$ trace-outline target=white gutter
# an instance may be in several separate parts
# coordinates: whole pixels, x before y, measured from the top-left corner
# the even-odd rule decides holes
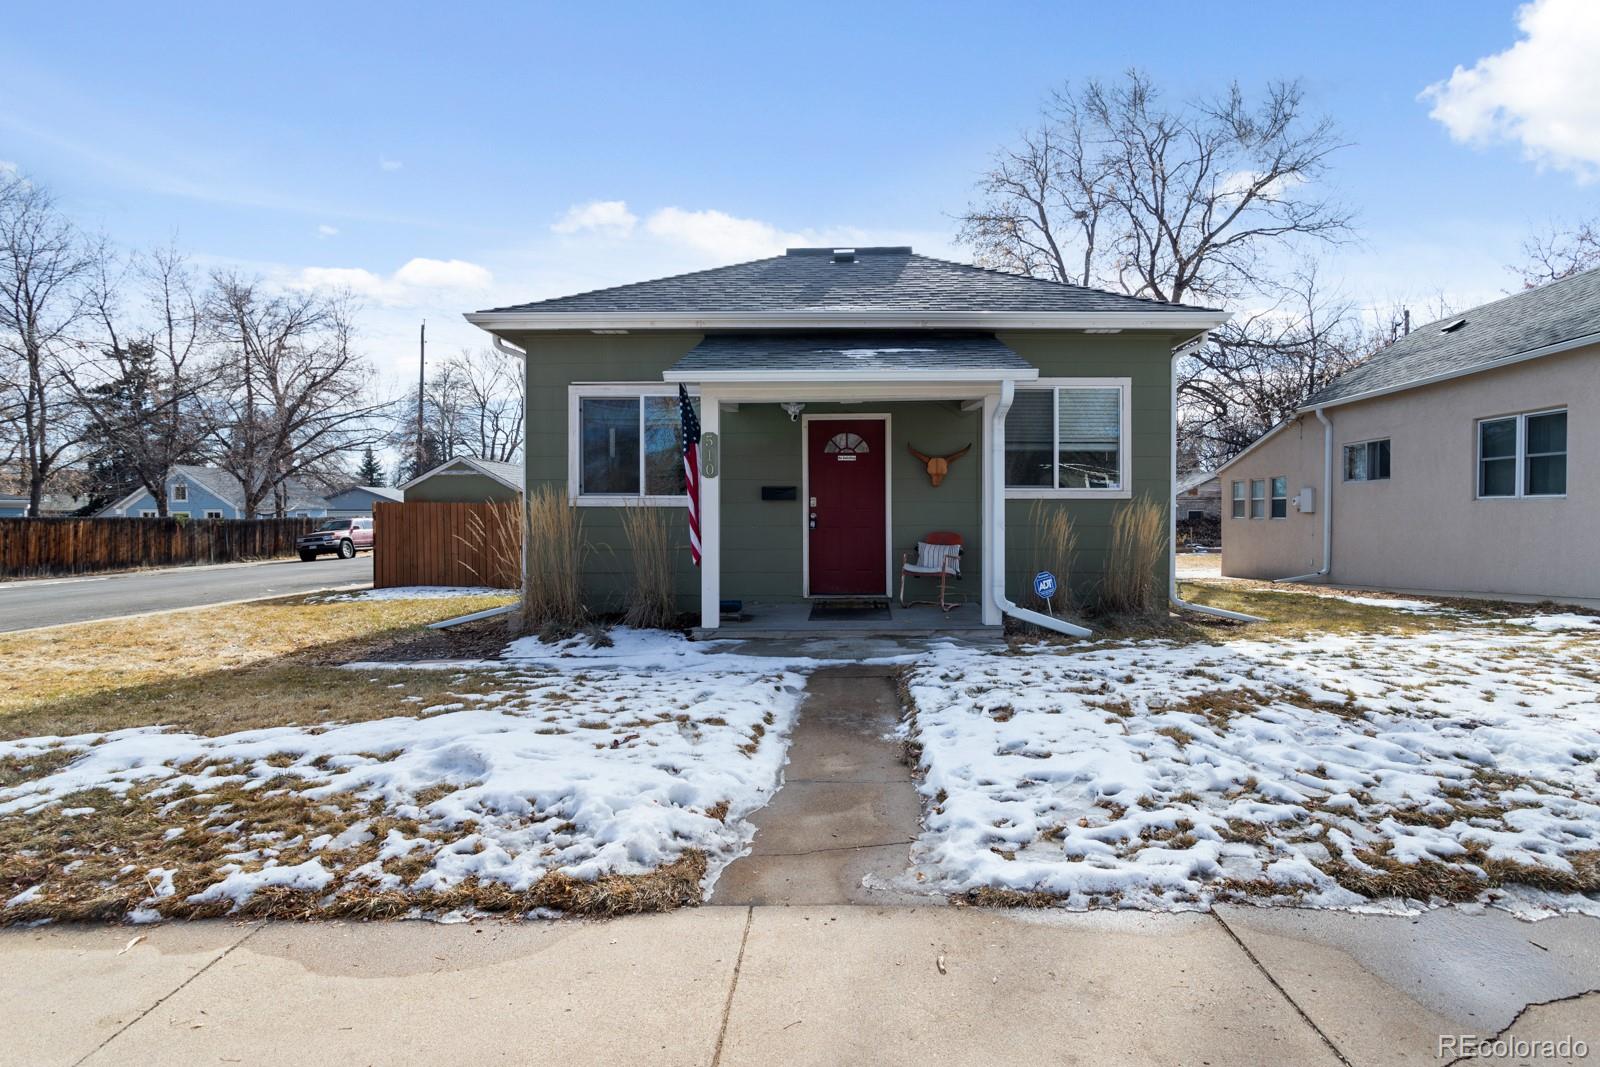
[[[1004,539],[1005,517],[1004,478],[1004,433],[1006,416],[1014,398],[1015,384],[1008,379],[1000,383],[999,399],[991,420],[990,472],[991,490],[995,498],[992,510],[992,529],[988,531],[991,547],[990,587],[992,598],[1003,614],[1040,627],[1074,637],[1093,637],[1093,631],[1038,612],[1022,608],[1008,599],[1005,590],[1005,558]]]
[[[1066,312],[1004,311],[904,311],[839,309],[822,311],[658,312],[636,311],[487,311],[464,314],[465,321],[489,330],[554,330],[677,329],[681,330],[734,329],[747,331],[768,328],[920,328],[1035,329],[1208,330],[1227,320],[1227,313],[1201,310]]]
[[[1169,514],[1169,600],[1172,606],[1182,610],[1243,622],[1265,622],[1262,617],[1196,604],[1180,599],[1176,570],[1176,550],[1177,528],[1175,494],[1169,492],[1168,502]],[[1170,414],[1170,487],[1175,487],[1177,482],[1177,420],[1178,398],[1176,364],[1183,351],[1195,343],[1202,342],[1209,332],[1209,328],[1188,343],[1175,347],[1169,369],[1171,393]]]
[[[1323,407],[1314,408],[1314,413],[1323,427],[1324,445],[1324,474],[1322,510],[1322,533],[1323,555],[1321,568],[1317,572],[1275,580],[1279,582],[1291,583],[1326,578],[1331,574],[1332,546],[1332,505],[1331,492],[1334,476],[1334,447],[1331,421],[1326,417]]]

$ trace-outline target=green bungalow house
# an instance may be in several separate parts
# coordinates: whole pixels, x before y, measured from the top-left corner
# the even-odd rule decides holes
[[[903,555],[935,532],[954,533],[962,542],[962,573],[951,592],[965,603],[948,617],[965,625],[999,626],[1005,614],[1033,616],[1013,603],[1029,590],[1036,560],[1030,517],[1038,500],[1069,509],[1080,537],[1073,586],[1081,592],[1099,581],[1115,507],[1144,493],[1170,509],[1173,483],[1173,360],[1177,351],[1227,319],[1221,312],[1033,279],[917,255],[909,247],[791,248],[783,256],[466,315],[505,351],[525,358],[527,385],[526,485],[563,487],[572,505],[583,508],[587,538],[610,549],[589,554],[584,587],[596,600],[620,600],[631,575],[619,510],[628,505],[685,508],[678,387],[697,399],[701,426],[700,568],[682,550],[677,578],[686,610],[698,611],[705,632],[721,626],[723,602],[738,601],[757,619],[762,606],[796,605],[832,598],[887,601],[897,594]]]

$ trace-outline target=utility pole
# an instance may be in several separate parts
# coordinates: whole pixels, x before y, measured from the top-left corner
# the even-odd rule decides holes
[[[413,477],[417,477],[425,472],[424,415],[426,349],[426,323],[425,318],[421,324],[419,336],[419,380],[417,404],[416,447],[415,471]]]

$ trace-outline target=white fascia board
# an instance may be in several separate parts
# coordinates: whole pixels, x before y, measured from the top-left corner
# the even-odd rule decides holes
[[[806,328],[823,329],[856,328],[897,328],[1056,329],[1071,330],[1100,329],[1186,331],[1212,329],[1229,320],[1230,314],[1218,311],[1037,312],[1023,311],[834,311],[761,311],[718,313],[694,312],[607,312],[603,313],[514,311],[465,313],[464,320],[490,331],[576,331],[602,329],[748,330]]]
[[[720,383],[765,384],[837,382],[859,382],[892,383],[909,381],[964,382],[1032,381],[1038,378],[1037,368],[967,369],[909,367],[905,368],[864,370],[829,369],[768,371],[756,370],[678,371],[669,369],[663,373],[663,381],[670,383]]]

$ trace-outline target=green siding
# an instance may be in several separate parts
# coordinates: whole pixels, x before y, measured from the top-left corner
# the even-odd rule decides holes
[[[723,598],[769,601],[795,599],[801,596],[802,481],[800,425],[774,404],[746,404],[722,414]],[[892,424],[890,455],[894,559],[929,530],[950,529],[962,534],[966,544],[961,594],[977,600],[981,579],[981,412],[963,412],[956,402],[809,404],[807,413],[891,414]],[[661,332],[620,335],[513,333],[506,338],[527,350],[528,418],[527,479],[530,487],[567,484],[567,387],[574,382],[660,382],[662,373],[701,339],[699,333]],[[1133,490],[1170,507],[1170,349],[1183,338],[1152,334],[1093,335],[1040,332],[1001,333],[1000,339],[1039,368],[1042,377],[1130,377],[1133,381],[1132,410]],[[618,508],[580,508],[590,553],[584,570],[590,604],[604,611],[619,607],[632,575]],[[1070,587],[1081,596],[1100,580],[1115,501],[1051,501],[1073,513],[1080,547]],[[1022,600],[1037,560],[1027,523],[1033,501],[1007,502],[1007,588],[1013,599]],[[673,510],[682,608],[698,611],[698,574],[688,559],[686,526],[681,511]],[[970,442],[974,449],[955,463],[940,488],[932,488],[923,467],[907,450],[908,442],[929,455],[949,453]],[[763,485],[794,485],[801,499],[790,502],[760,500]]]
[[[998,338],[1038,368],[1042,377],[1123,377],[1132,379],[1131,415],[1132,489],[1134,496],[1149,495],[1165,509],[1171,506],[1171,352],[1183,337],[1151,334],[1090,335],[1070,333],[1000,333]],[[1112,517],[1121,500],[1060,500],[1046,503],[1069,510],[1078,536],[1077,556],[1066,587],[1079,600],[1091,595],[1103,576]],[[1006,557],[1008,595],[1021,604],[1031,592],[1031,577],[1040,564],[1054,569],[1060,563],[1042,560],[1028,521],[1035,501],[1007,500]],[[1161,582],[1166,582],[1166,561],[1162,561]]]
[[[501,482],[481,474],[472,473],[456,475],[442,475],[430,478],[405,491],[405,501],[453,502],[515,501],[519,494]]]

